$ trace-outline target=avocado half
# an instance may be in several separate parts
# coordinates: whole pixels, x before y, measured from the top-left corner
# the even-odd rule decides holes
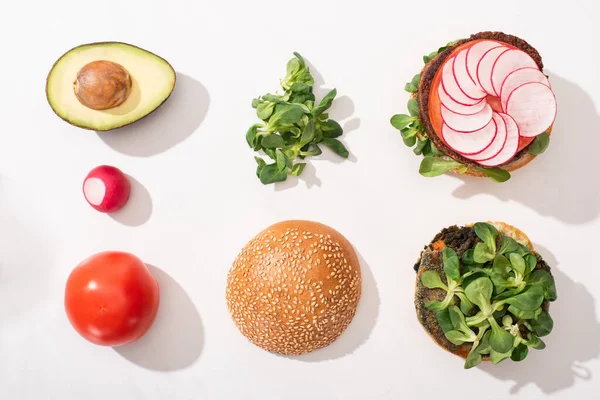
[[[118,42],[100,42],[78,46],[68,51],[55,62],[47,78],[46,89],[47,100],[55,113],[65,121],[80,128],[98,131],[107,131],[128,125],[146,116],[155,110],[167,100],[174,88],[176,80],[176,74],[172,66],[164,59],[148,51],[129,44]],[[122,98],[116,106],[98,110],[85,105],[80,95],[76,93],[77,84],[87,82],[97,86],[93,93],[101,95],[114,89],[114,81],[102,82],[102,79],[126,79],[110,70],[102,75],[98,72],[95,76],[83,75],[88,66],[98,64],[99,60],[121,69],[127,79],[127,90],[121,93]]]

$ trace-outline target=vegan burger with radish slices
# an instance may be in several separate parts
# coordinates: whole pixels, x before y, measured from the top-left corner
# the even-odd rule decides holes
[[[451,43],[424,57],[425,67],[404,87],[411,95],[408,105],[409,114],[396,114],[391,119],[392,125],[400,131],[406,145],[413,148],[415,154],[423,156],[419,172],[428,178],[450,172],[489,178],[497,182],[504,182],[510,178],[510,172],[522,167],[546,150],[557,111],[557,102],[548,77],[544,74],[542,59],[537,50],[520,38],[499,32],[481,32]]]

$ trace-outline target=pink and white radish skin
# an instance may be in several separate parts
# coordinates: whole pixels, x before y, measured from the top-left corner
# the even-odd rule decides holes
[[[127,202],[129,198],[131,189],[131,184],[127,177],[122,171],[115,167],[106,165],[102,165],[92,169],[86,177],[83,184],[83,193],[86,200],[95,210],[104,213],[112,213],[117,211],[123,207]]]

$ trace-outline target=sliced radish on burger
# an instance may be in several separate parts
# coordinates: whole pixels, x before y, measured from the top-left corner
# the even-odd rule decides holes
[[[500,94],[500,98],[502,109],[506,112],[506,102],[510,94],[518,87],[523,85],[523,84],[536,82],[541,83],[549,87],[551,87],[547,77],[536,67],[534,68],[527,67],[518,69],[510,73],[505,79],[501,87]]]
[[[483,55],[491,49],[498,47],[503,47],[500,43],[493,41],[484,40],[479,42],[468,48],[466,56],[466,64],[467,72],[469,76],[473,82],[477,86],[483,91],[483,89],[479,85],[477,77],[477,67],[479,62]]]
[[[453,62],[453,71],[457,84],[464,94],[470,98],[477,99],[483,99],[486,97],[486,93],[475,84],[468,74],[466,60],[468,49],[464,49],[457,54]]]
[[[494,157],[499,154],[506,142],[508,133],[507,125],[503,117],[498,113],[493,113],[493,119],[496,124],[497,130],[496,136],[491,144],[488,148],[481,152],[474,155],[465,155],[465,157],[475,161],[487,160]]]
[[[491,75],[492,87],[496,97],[500,95],[501,88],[502,84],[507,76],[514,71],[521,68],[537,68],[537,64],[532,57],[523,51],[515,49],[516,50],[510,50],[503,53],[498,57],[492,69]]]
[[[443,122],[453,130],[460,132],[473,132],[483,128],[491,121],[493,112],[491,106],[486,103],[484,107],[480,112],[470,115],[465,115],[454,113],[444,106],[441,106],[441,114]]]
[[[549,87],[541,83],[534,82],[524,84],[514,89],[507,99],[506,108],[507,113],[515,120],[519,128],[521,137],[531,137],[536,136],[546,131],[553,123],[555,119],[557,107],[555,95]]]
[[[86,200],[95,210],[105,213],[112,213],[122,208],[128,200],[130,195],[130,183],[125,174],[115,167],[104,165],[95,168],[88,174],[83,183],[83,192]]]
[[[463,155],[468,155],[480,153],[490,147],[493,142],[496,135],[497,129],[495,121],[492,119],[486,126],[479,130],[469,133],[458,132],[452,129],[446,123],[442,127],[442,135],[444,140],[448,146],[457,152]]]
[[[479,102],[482,99],[474,99],[467,96],[459,87],[455,78],[452,70],[452,66],[454,59],[453,57],[445,62],[444,66],[443,66],[441,83],[446,93],[456,102],[463,105],[473,105]]]
[[[492,82],[491,78],[492,74],[492,69],[497,59],[505,52],[510,51],[510,49],[504,46],[500,47],[494,48],[485,53],[479,61],[477,68],[477,77],[479,84],[482,88],[487,94],[492,96],[496,96],[492,86]]]
[[[500,114],[507,126],[507,136],[506,141],[501,151],[495,156],[487,160],[479,161],[478,162],[481,166],[492,167],[498,166],[509,162],[514,157],[518,150],[519,146],[519,128],[516,122],[511,116],[504,114]]]
[[[480,102],[473,105],[466,106],[456,102],[445,92],[442,85],[438,85],[438,95],[442,104],[451,111],[459,114],[466,115],[470,115],[475,114],[481,111],[485,108],[486,104],[485,100],[482,99]]]

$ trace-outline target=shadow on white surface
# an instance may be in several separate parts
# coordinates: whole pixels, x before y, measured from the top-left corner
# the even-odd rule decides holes
[[[317,177],[316,170],[315,166],[309,161],[311,160],[306,160],[306,166],[303,171],[302,175],[299,177],[288,175],[287,180],[283,182],[275,183],[274,188],[275,191],[280,191],[289,189],[298,186],[299,182],[302,181],[305,183],[307,188],[311,188],[315,186],[321,187],[322,181]]]
[[[456,198],[467,199],[479,194],[490,194],[504,201],[515,201],[535,210],[543,216],[550,216],[570,224],[582,224],[594,220],[600,213],[600,181],[597,175],[597,157],[600,146],[600,116],[594,105],[592,98],[580,87],[550,72],[550,80],[558,101],[558,113],[548,150],[525,167],[513,173],[511,180],[503,184],[496,184],[488,180],[460,176],[466,183],[457,188],[453,194]]]
[[[129,175],[127,175],[131,185],[131,191],[129,200],[122,209],[114,213],[108,214],[111,218],[120,223],[129,226],[139,226],[148,221],[151,216],[153,209],[153,205],[151,197],[147,189],[136,179]]]
[[[175,87],[169,99],[155,111],[146,117],[130,125],[108,132],[97,132],[98,136],[110,147],[123,154],[140,157],[147,157],[164,152],[186,139],[198,128],[206,116],[209,106],[210,98],[207,90],[200,82],[182,73],[177,73],[177,79]]]
[[[355,250],[359,259],[361,269],[362,283],[362,292],[355,316],[351,323],[338,339],[329,346],[304,355],[286,357],[307,362],[316,362],[340,358],[354,352],[357,348],[366,343],[377,321],[380,304],[380,299],[377,285],[370,269],[367,263],[359,252]]]
[[[167,273],[152,265],[146,264],[160,286],[160,305],[156,319],[151,328],[142,338],[132,343],[114,348],[116,352],[133,363],[150,370],[171,371],[183,369],[190,366],[199,358],[202,351],[204,338],[202,324],[199,314],[191,300],[182,287],[171,277]]]
[[[528,384],[535,384],[545,395],[573,386],[579,381],[590,381],[592,377],[591,371],[583,364],[600,356],[600,323],[596,318],[595,300],[585,286],[570,279],[564,272],[572,266],[564,265],[560,269],[554,256],[546,249],[536,244],[535,247],[550,266],[556,282],[558,299],[550,305],[550,313],[554,321],[553,331],[543,339],[547,346],[543,351],[531,350],[524,361],[517,363],[507,360],[495,366],[488,363],[482,364],[479,368],[500,380],[513,382],[510,393],[515,394]]]
[[[358,160],[349,147],[344,143],[350,153],[348,160],[341,157],[322,144],[319,146],[322,151],[322,155],[310,157],[302,162],[306,162],[306,167],[300,177],[288,176],[287,180],[283,182],[275,183],[275,191],[279,191],[289,189],[297,186],[302,180],[306,185],[306,187],[311,188],[315,186],[320,187],[322,183],[316,174],[315,162],[317,166],[321,160],[338,164],[349,161],[354,163]],[[335,98],[329,111],[331,117],[342,125],[345,134],[337,139],[344,142],[343,138],[350,131],[357,130],[360,126],[361,120],[356,117],[352,117],[354,113],[354,104],[351,98],[346,95],[343,95]],[[324,81],[322,76],[314,66],[307,60],[305,60],[315,81],[313,89],[317,102],[321,100],[332,88],[324,88]],[[345,119],[346,122],[342,123]]]

